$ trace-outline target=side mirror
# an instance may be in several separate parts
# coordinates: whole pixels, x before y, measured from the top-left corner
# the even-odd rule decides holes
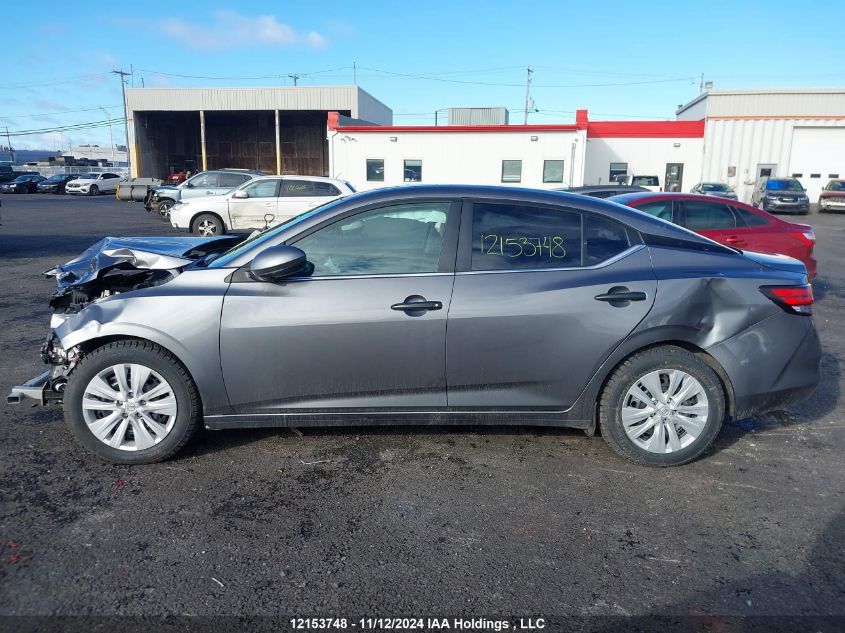
[[[241,190],[236,190],[232,195],[233,198],[240,199],[244,199],[249,198],[249,194],[245,191]]]
[[[189,181],[186,181],[183,183],[185,188],[192,188],[194,187],[193,183]]]
[[[250,276],[259,281],[272,282],[280,280],[299,272],[304,271],[307,265],[305,252],[294,246],[282,245],[268,248],[257,255],[250,264]]]

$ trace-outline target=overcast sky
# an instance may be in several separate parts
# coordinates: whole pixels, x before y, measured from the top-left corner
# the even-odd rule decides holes
[[[451,106],[506,106],[511,112],[511,123],[523,121],[526,67],[534,68],[532,94],[537,109],[529,123],[573,122],[575,109],[588,108],[592,119],[673,118],[676,106],[698,95],[700,73],[716,87],[845,87],[845,47],[841,2],[704,2],[494,2],[367,2],[151,1],[133,3],[83,4],[42,0],[35,5],[7,3],[2,10],[7,47],[0,59],[0,133],[50,129],[122,117],[120,86],[111,69],[134,69],[133,86],[219,86],[292,85],[291,74],[299,74],[299,85],[349,84],[356,64],[358,84],[394,110],[396,124],[434,124],[434,111]],[[13,147],[53,149],[83,143],[109,144],[109,128],[12,136]],[[123,127],[114,126],[115,142],[122,142]]]

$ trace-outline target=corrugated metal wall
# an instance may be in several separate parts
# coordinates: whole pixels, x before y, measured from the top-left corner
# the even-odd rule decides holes
[[[504,125],[508,124],[508,110],[503,107],[478,108],[474,107],[465,107],[463,108],[448,108],[447,117],[448,125],[460,125],[464,126],[475,125]]]
[[[845,91],[823,90],[794,91],[774,90],[766,92],[709,93],[708,98],[707,117],[716,117],[727,116],[770,117],[774,116],[789,117],[810,116],[817,117],[845,115]]]
[[[809,120],[805,119],[708,119],[705,126],[705,138],[704,159],[701,180],[726,182],[735,188],[741,200],[749,202],[759,164],[776,164],[775,176],[787,176],[789,167],[794,127],[807,126],[819,127],[823,126],[838,127],[845,126],[845,117],[838,119]],[[735,177],[728,176],[730,166],[736,168]]]

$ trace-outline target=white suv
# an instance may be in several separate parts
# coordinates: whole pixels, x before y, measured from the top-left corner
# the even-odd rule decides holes
[[[120,176],[113,173],[106,172],[104,173],[95,173],[81,174],[75,179],[67,182],[65,186],[65,193],[70,194],[97,195],[101,193],[115,193],[118,184],[125,180]]]
[[[256,178],[224,195],[194,198],[177,203],[170,211],[170,220],[173,227],[203,236],[221,235],[233,231],[248,231],[278,224],[304,212],[340,197],[356,192],[349,182],[321,177],[301,176],[273,176]]]

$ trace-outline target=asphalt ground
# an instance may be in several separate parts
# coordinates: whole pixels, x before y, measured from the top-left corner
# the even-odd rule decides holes
[[[110,465],[83,451],[72,438],[59,409],[0,404],[0,615],[191,615],[383,617],[516,615],[554,620],[573,615],[594,628],[605,626],[605,617],[650,615],[785,616],[845,616],[845,477],[842,452],[845,430],[843,407],[845,215],[812,215],[806,218],[818,235],[815,321],[824,346],[823,382],[811,399],[788,410],[728,424],[710,453],[687,467],[644,469],[617,458],[601,438],[566,429],[452,427],[221,431],[204,433],[169,463],[134,467]],[[2,196],[0,246],[0,389],[4,392],[44,370],[37,353],[48,329],[47,297],[55,284],[39,273],[74,256],[105,235],[167,235],[174,231],[145,212],[140,203],[34,194]],[[0,628],[20,629],[26,621],[0,616]]]

